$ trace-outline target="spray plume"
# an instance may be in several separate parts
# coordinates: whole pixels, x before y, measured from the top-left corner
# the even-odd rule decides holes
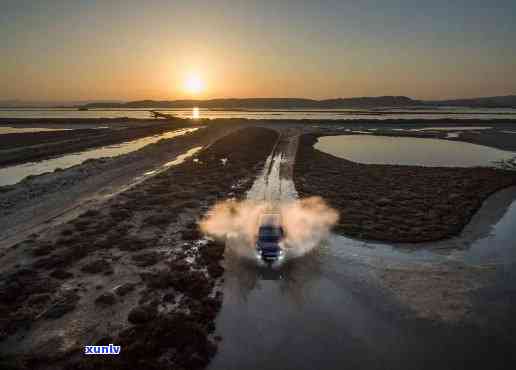
[[[204,218],[200,223],[200,227],[204,234],[220,239],[232,238],[240,241],[237,248],[244,248],[249,252],[253,250],[259,226],[260,216],[265,213],[277,213],[281,214],[282,226],[286,234],[285,247],[289,256],[300,256],[313,249],[328,235],[331,228],[338,220],[338,213],[327,205],[321,197],[311,197],[304,199],[275,204],[265,202],[247,201],[240,202],[231,200],[218,203],[210,209]]]

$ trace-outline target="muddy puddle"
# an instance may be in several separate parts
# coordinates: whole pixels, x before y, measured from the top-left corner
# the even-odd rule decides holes
[[[497,265],[506,264],[512,264],[516,263],[516,242],[514,239],[514,233],[516,222],[516,187],[510,187],[494,194],[488,199],[459,236],[436,244],[443,247],[447,244],[454,243],[458,246],[463,246],[460,250],[452,252],[451,257],[465,262],[471,264],[493,264]]]
[[[181,164],[186,160],[202,150],[204,148],[201,146],[196,147],[192,148],[183,153],[178,155],[174,160],[167,162],[163,164],[158,167],[148,171],[141,175],[136,177],[130,182],[126,185],[121,188],[117,189],[112,192],[109,192],[103,195],[105,199],[112,196],[115,194],[121,193],[134,186],[135,185],[140,183],[151,177],[156,175],[168,169],[173,166]]]
[[[415,165],[435,167],[461,167],[494,166],[496,162],[510,159],[516,156],[515,152],[506,151],[485,146],[463,142],[426,138],[397,137],[362,135],[340,135],[319,137],[314,148],[328,154],[355,162],[367,164],[382,164]]]
[[[2,168],[0,170],[0,186],[10,185],[15,184],[30,175],[34,176],[48,172],[52,172],[58,169],[63,169],[78,165],[87,160],[110,157],[114,157],[136,151],[146,146],[157,142],[163,139],[169,139],[192,132],[199,128],[187,128],[168,132],[161,134],[108,146],[93,149],[82,152],[70,154],[38,162],[34,162]]]
[[[454,368],[474,359],[468,354],[483,343],[476,340],[481,330],[446,325],[455,320],[461,321],[472,309],[470,293],[479,287],[486,274],[476,267],[495,261],[516,261],[514,244],[509,237],[516,220],[516,188],[510,188],[490,196],[465,230],[457,237],[443,242],[427,243],[427,248],[412,250],[409,246],[363,241],[332,234],[320,246],[304,256],[287,260],[277,268],[264,267],[250,259],[242,259],[233,252],[241,241],[230,237],[226,243],[223,305],[216,324],[216,334],[222,337],[218,352],[208,369],[300,369],[385,368]],[[296,190],[290,178],[282,177],[279,163],[293,161],[292,157],[277,153],[269,158],[262,173],[248,194],[248,198],[282,201],[292,200]],[[476,163],[466,156],[467,164]],[[423,317],[438,321],[421,321]],[[449,248],[441,253],[440,248]]]
[[[297,194],[293,182],[281,174],[281,168],[282,164],[289,160],[285,155],[286,154],[281,152],[268,157],[261,175],[255,182],[247,194],[247,198],[256,201],[276,202],[293,200],[297,198]]]

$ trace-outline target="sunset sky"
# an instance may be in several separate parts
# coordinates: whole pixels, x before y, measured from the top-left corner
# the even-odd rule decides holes
[[[300,97],[317,98],[389,95],[405,95],[422,99],[428,99],[516,94],[516,0],[424,1],[346,1],[342,0],[208,1],[154,1],[0,0],[0,99],[49,100],[116,99],[124,100],[155,99],[246,97]]]

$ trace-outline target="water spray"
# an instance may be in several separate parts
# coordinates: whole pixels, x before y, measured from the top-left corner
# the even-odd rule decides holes
[[[328,206],[321,197],[312,197],[303,199],[286,201],[276,204],[264,201],[238,201],[230,200],[218,203],[211,208],[200,223],[200,228],[205,235],[226,241],[233,240],[227,244],[233,251],[242,256],[247,256],[253,258],[256,254],[256,244],[262,216],[269,213],[277,213],[281,219],[281,227],[284,233],[284,238],[282,244],[287,258],[302,256],[317,247],[328,235],[332,227],[339,219],[338,212]]]

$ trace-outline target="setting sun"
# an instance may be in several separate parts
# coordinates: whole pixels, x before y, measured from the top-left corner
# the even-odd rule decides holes
[[[191,94],[197,94],[201,93],[204,89],[204,84],[199,74],[193,73],[189,75],[188,75],[185,80],[184,85],[186,92],[190,93]]]

